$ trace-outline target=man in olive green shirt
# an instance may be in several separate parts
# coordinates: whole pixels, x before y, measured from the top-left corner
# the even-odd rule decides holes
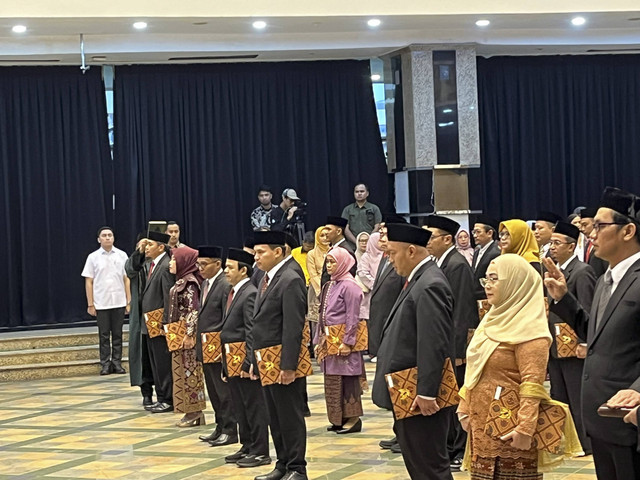
[[[355,202],[345,207],[342,213],[342,217],[348,220],[348,224],[344,233],[348,241],[354,245],[356,244],[356,238],[362,231],[370,234],[378,231],[382,218],[381,212],[378,206],[367,201],[369,195],[369,191],[366,185],[361,183],[355,186],[354,191]]]

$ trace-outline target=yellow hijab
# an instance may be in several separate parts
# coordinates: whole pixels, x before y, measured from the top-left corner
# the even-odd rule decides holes
[[[312,256],[316,261],[316,265],[322,265],[327,254],[331,247],[331,244],[323,245],[320,241],[320,233],[327,227],[323,225],[315,230],[315,243],[314,248],[310,250],[307,254],[307,256]]]
[[[505,229],[510,233],[511,243],[509,250],[502,253],[513,253],[522,257],[528,262],[540,262],[539,255],[539,247],[531,229],[527,223],[518,219],[512,219],[500,223],[499,228],[499,232]]]

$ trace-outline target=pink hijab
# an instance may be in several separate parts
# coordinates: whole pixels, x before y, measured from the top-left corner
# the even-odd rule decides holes
[[[337,282],[344,280],[350,280],[355,282],[355,278],[350,274],[350,270],[355,263],[355,260],[352,256],[346,249],[339,247],[334,247],[328,252],[327,256],[331,256],[335,259],[337,266],[336,271],[331,276],[331,280]]]
[[[372,288],[381,261],[384,253],[379,246],[380,233],[377,232],[370,235],[366,250],[360,259],[357,270],[359,278],[368,289]]]

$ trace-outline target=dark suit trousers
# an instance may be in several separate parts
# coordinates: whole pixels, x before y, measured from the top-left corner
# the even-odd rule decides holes
[[[419,415],[395,421],[393,427],[400,445],[405,465],[412,480],[452,480],[452,475],[450,469],[450,461],[447,449],[447,436],[452,411],[456,411],[454,407],[448,407],[430,416]]]
[[[122,348],[123,326],[125,311],[125,306],[119,308],[115,308],[96,311],[99,340],[100,362],[103,367],[111,362],[115,365],[121,365],[122,355]]]
[[[640,454],[637,450],[638,445],[628,446],[622,446],[609,443],[592,437],[591,440],[596,471],[598,480],[636,480],[640,479]]]
[[[246,378],[234,377],[229,377],[228,384],[230,389],[233,409],[238,423],[239,434],[243,452],[252,455],[269,455],[268,428],[268,415],[264,404],[261,384],[259,380],[250,380]]]
[[[589,437],[587,437],[582,420],[581,391],[581,385],[584,362],[582,359],[572,358],[559,359],[550,357],[548,365],[551,387],[550,394],[553,399],[568,404],[571,412],[582,447],[587,453],[591,451],[591,445]]]
[[[288,385],[275,384],[266,386],[262,388],[269,416],[269,424],[276,451],[277,459],[276,468],[281,471],[294,471],[306,475],[306,463],[305,459],[306,447],[306,423],[303,415],[304,403],[304,395],[305,383],[298,377],[294,382]]]
[[[216,429],[221,433],[233,436],[237,435],[237,423],[232,404],[231,392],[228,384],[221,379],[222,363],[204,363],[203,368],[208,395],[215,413]]]
[[[141,378],[142,382],[140,386],[142,396],[145,397],[146,396],[151,397],[153,394],[153,387],[154,383],[153,370],[150,360],[148,349],[148,343],[143,339],[141,342]]]
[[[160,336],[151,338],[147,335],[143,335],[143,339],[147,344],[147,348],[152,369],[158,402],[173,404],[173,383],[171,367],[171,356],[164,336]]]
[[[467,434],[462,428],[457,416],[456,409],[453,407],[451,414],[449,431],[447,441],[447,448],[450,460],[453,460],[457,457],[462,457],[466,448]],[[464,377],[466,369],[466,365],[455,367],[457,383],[461,387],[464,383]]]

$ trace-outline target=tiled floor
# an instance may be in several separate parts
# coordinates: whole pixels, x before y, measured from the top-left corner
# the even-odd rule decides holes
[[[270,471],[270,466],[253,469],[242,469],[224,464],[223,457],[237,450],[237,445],[213,448],[197,440],[198,435],[210,430],[212,426],[184,429],[173,426],[179,415],[169,414],[152,415],[141,409],[139,389],[129,387],[128,376],[111,375],[107,377],[89,377],[0,384],[0,479],[41,479],[58,480],[85,479],[168,480],[187,479],[218,480],[249,479],[258,474]],[[364,432],[340,437],[325,430],[327,424],[320,373],[309,378],[308,389],[313,415],[307,420],[308,434],[307,456],[310,479],[391,480],[408,478],[401,456],[379,449],[378,440],[392,436],[390,414],[373,406],[369,394],[365,394]],[[571,461],[554,473],[545,475],[546,480],[580,480],[595,479],[591,457]],[[468,478],[466,472],[453,475],[456,480]],[[375,365],[367,364],[371,379]],[[212,421],[212,413],[209,409],[206,417]]]

